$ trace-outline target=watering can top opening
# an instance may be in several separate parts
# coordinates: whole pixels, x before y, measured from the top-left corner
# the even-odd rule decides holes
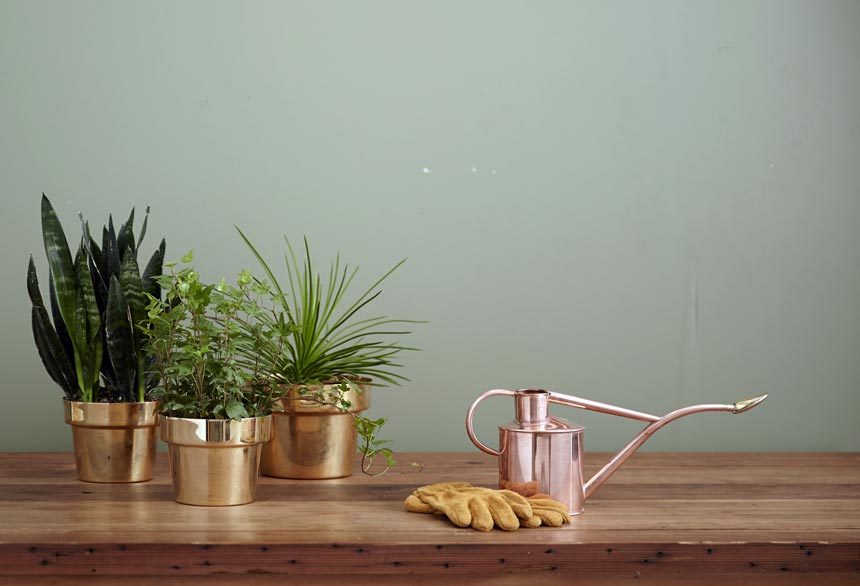
[[[550,416],[548,412],[548,404],[551,399],[551,393],[545,390],[533,389],[521,389],[513,393],[515,401],[515,416],[514,421],[499,428],[513,432],[534,433],[569,433],[583,431],[585,428],[566,419]]]

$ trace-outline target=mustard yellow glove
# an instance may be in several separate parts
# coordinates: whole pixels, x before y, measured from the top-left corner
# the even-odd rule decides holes
[[[433,513],[444,514],[440,511],[437,511],[431,506],[423,502],[417,495],[420,489],[424,494],[437,494],[448,490],[461,488],[472,487],[471,483],[465,482],[449,482],[447,483],[439,483],[422,487],[417,490],[405,500],[405,507],[406,511],[426,514]]]
[[[571,521],[567,506],[560,502],[549,498],[538,498],[532,497],[527,499],[531,506],[534,517],[540,520],[539,525],[558,527]]]
[[[470,527],[482,531],[490,531],[495,526],[507,531],[513,531],[519,528],[521,520],[527,521],[533,517],[530,504],[524,497],[510,491],[503,491],[471,486],[441,487],[437,484],[417,489],[413,496],[436,511],[444,514],[456,525],[462,527]],[[407,498],[407,510],[419,510],[414,500]]]

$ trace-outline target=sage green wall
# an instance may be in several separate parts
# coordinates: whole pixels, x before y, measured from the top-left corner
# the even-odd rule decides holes
[[[710,413],[682,420],[654,437],[649,447],[664,450],[859,450],[860,438],[860,3],[853,1],[501,2],[491,1],[125,2],[0,1],[0,189],[2,199],[2,413],[0,450],[67,450],[71,433],[61,422],[60,393],[43,371],[32,342],[24,281],[27,256],[33,250],[43,275],[46,269],[39,233],[39,195],[47,192],[71,231],[79,209],[94,221],[151,205],[149,249],[165,234],[171,259],[194,247],[201,270],[212,279],[255,265],[232,229],[234,223],[246,229],[269,257],[279,255],[283,233],[297,240],[307,234],[320,261],[338,251],[361,268],[365,283],[404,256],[409,262],[389,282],[376,306],[389,315],[429,320],[409,340],[424,351],[405,357],[410,384],[376,393],[373,415],[392,417],[385,434],[402,450],[472,450],[463,430],[464,411],[475,396],[489,388],[543,387],[658,413],[696,402],[726,402],[762,392],[772,394],[763,406],[739,418]],[[589,449],[619,447],[640,425],[561,408],[555,412],[586,424]],[[482,436],[493,443],[493,426],[511,418],[511,405],[498,399],[478,417]]]

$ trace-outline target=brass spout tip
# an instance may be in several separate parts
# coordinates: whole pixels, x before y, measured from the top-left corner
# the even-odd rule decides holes
[[[742,413],[751,409],[756,406],[762,402],[769,396],[765,394],[760,396],[746,399],[734,403],[732,413],[735,414]]]

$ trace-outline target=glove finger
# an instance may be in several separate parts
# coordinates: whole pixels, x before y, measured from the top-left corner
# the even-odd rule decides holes
[[[554,527],[560,527],[565,521],[563,515],[557,511],[549,510],[535,510],[534,513],[536,517],[540,518],[542,525]]]
[[[567,506],[561,502],[550,499],[531,499],[532,508],[535,512],[540,511],[552,511],[560,515],[564,523],[570,523],[570,517]]]
[[[475,529],[481,531],[492,531],[494,524],[494,518],[485,500],[478,498],[472,498],[469,502],[469,508],[471,515],[471,526]]]
[[[420,500],[416,495],[409,495],[405,501],[405,510],[409,512],[422,513],[434,513],[434,508]]]
[[[527,519],[532,517],[532,506],[526,498],[514,492],[507,490],[502,490],[497,493],[510,507],[515,515],[520,519]]]
[[[468,497],[450,491],[438,494],[426,494],[418,495],[421,501],[437,510],[442,512],[456,525],[460,527],[468,527],[471,523],[471,515],[468,505]]]
[[[519,519],[511,507],[505,499],[498,494],[485,494],[482,500],[486,502],[495,524],[505,531],[513,531],[519,528]]]
[[[536,515],[533,515],[527,519],[521,519],[520,523],[522,527],[532,528],[541,527],[542,521],[540,517]]]
[[[542,499],[537,499],[531,498],[527,500],[534,507],[536,506],[541,508],[550,509],[556,510],[560,512],[568,512],[567,506],[563,503],[550,498]]]

